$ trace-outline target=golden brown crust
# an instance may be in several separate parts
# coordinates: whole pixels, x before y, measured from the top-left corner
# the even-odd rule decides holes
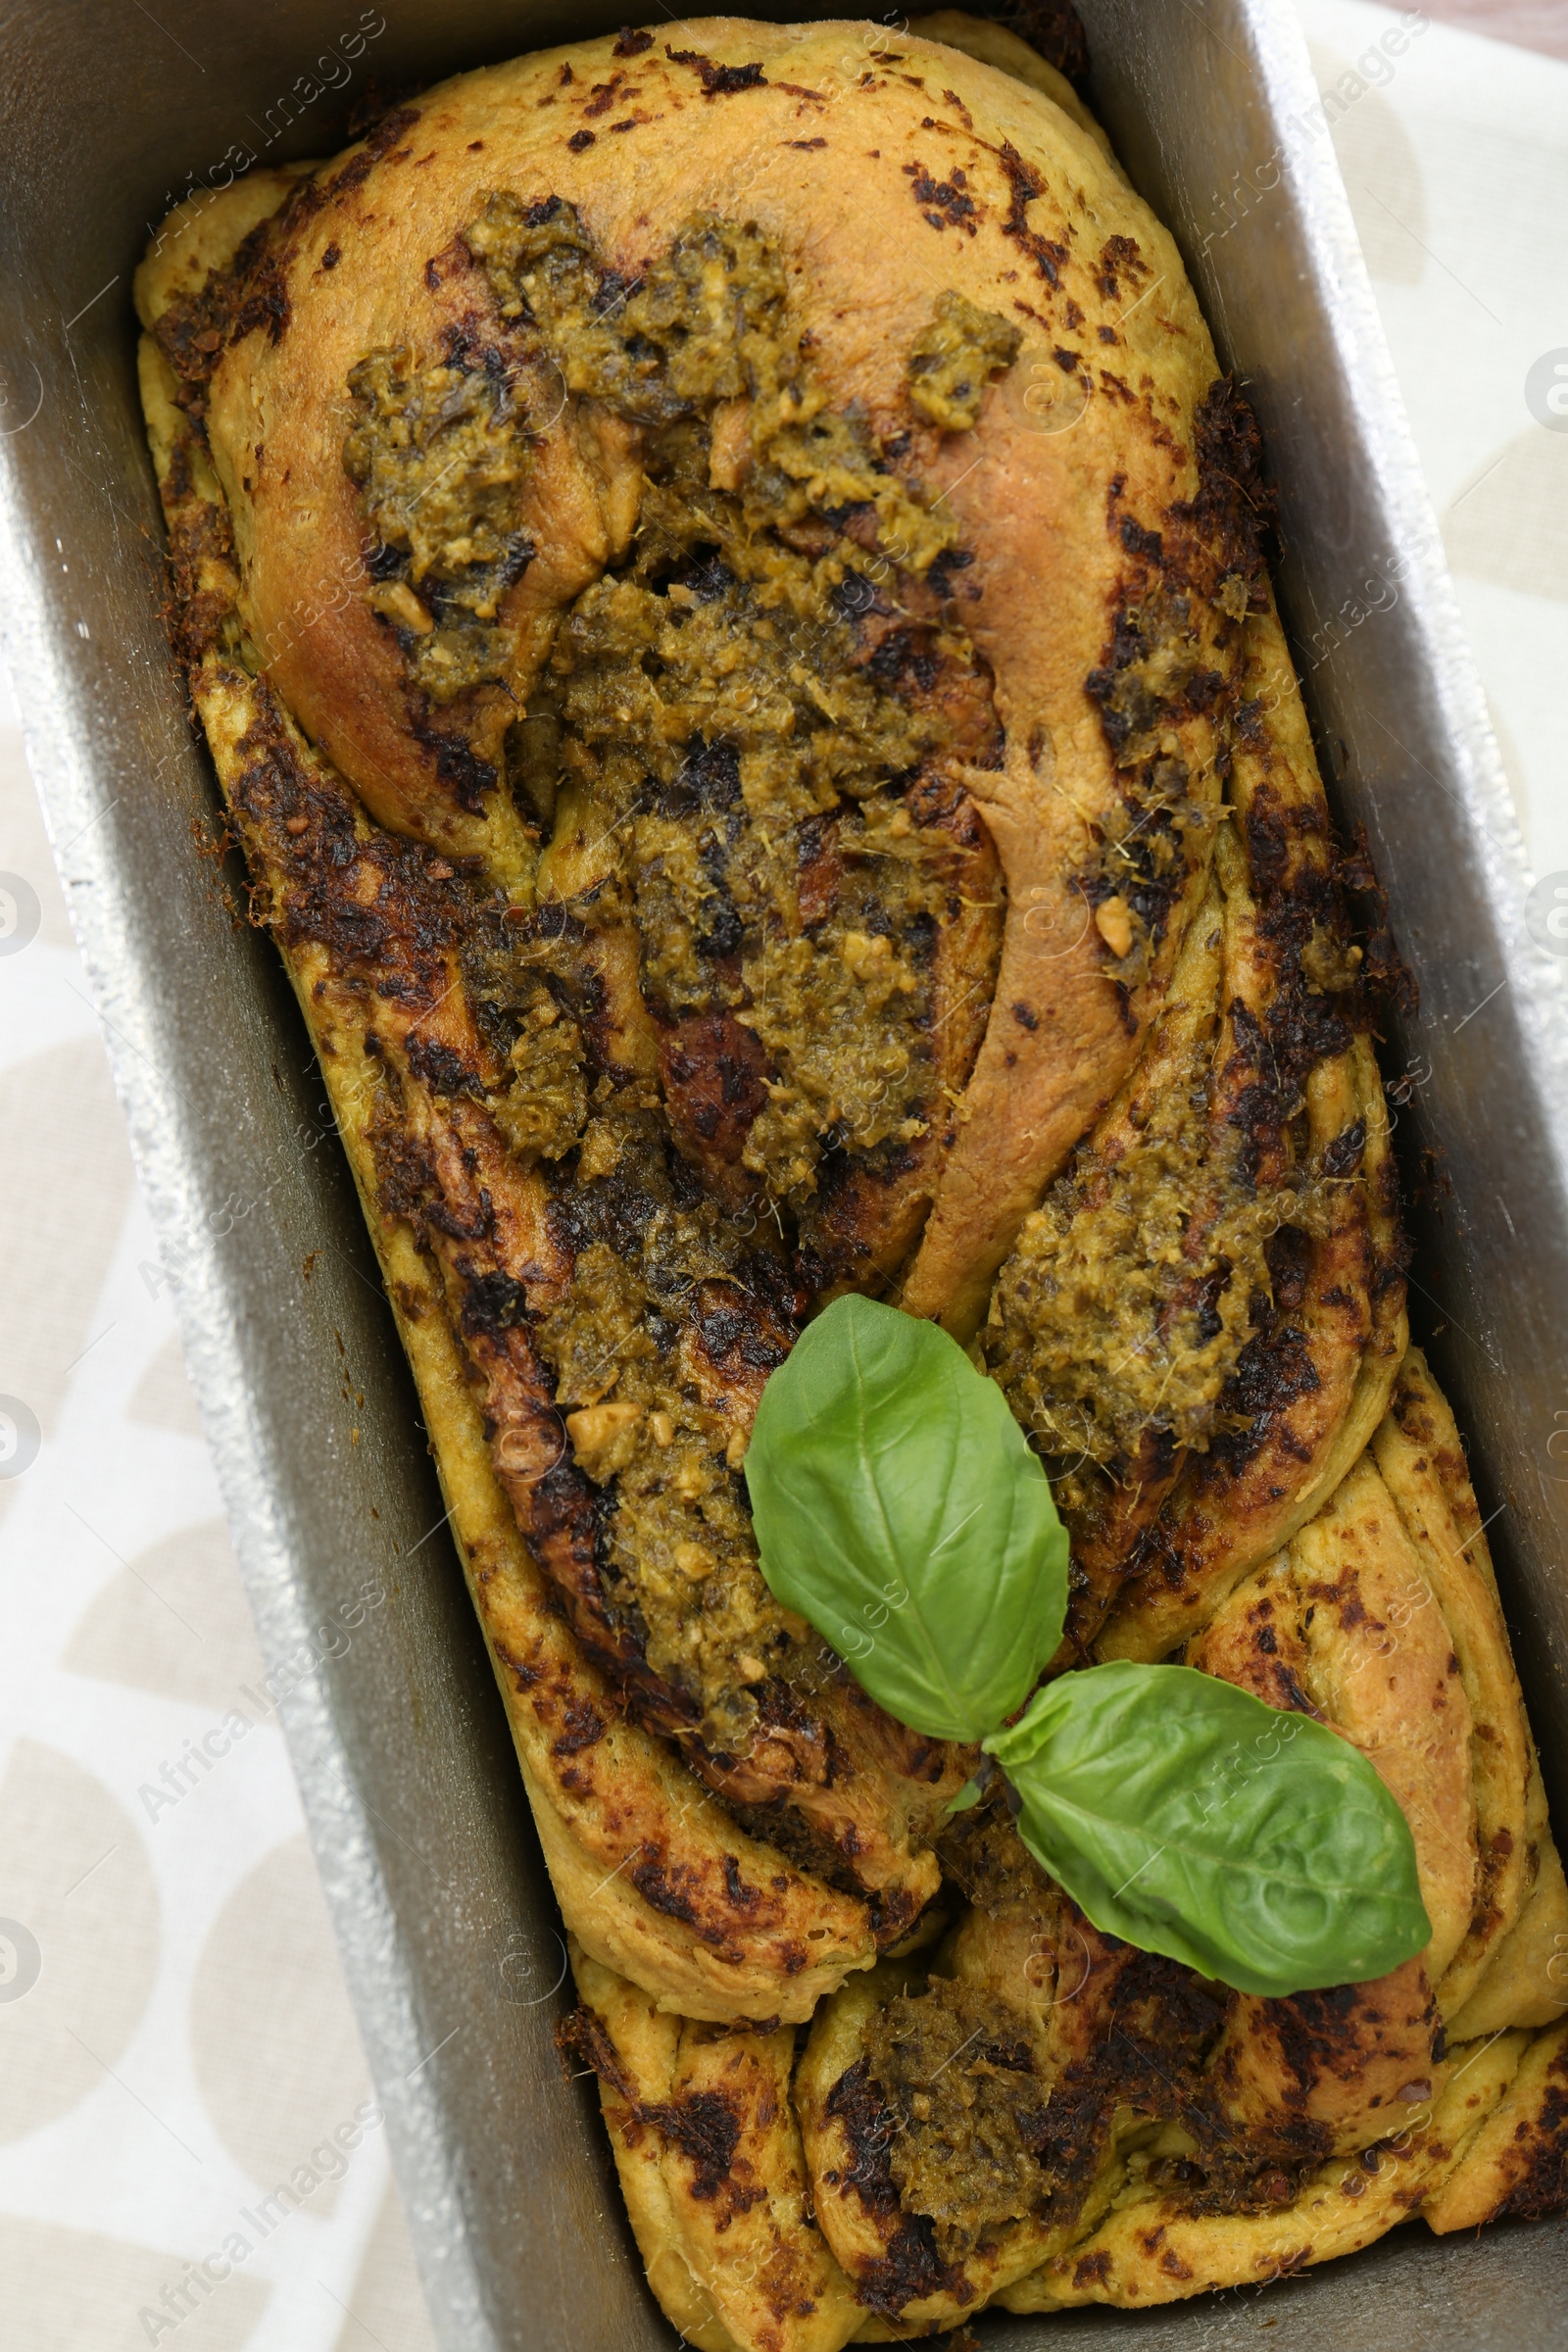
[[[1432,2229],[1441,2234],[1512,2216],[1526,2220],[1561,2211],[1568,2188],[1568,2028],[1558,2026],[1525,2042],[1522,2036],[1504,2035],[1505,2041],[1522,2043],[1515,2071],[1499,2103],[1471,2134],[1441,2185],[1427,2195],[1421,2208]]]
[[[1436,1608],[1464,1689],[1472,1726],[1468,1762],[1472,1787],[1477,1864],[1474,1897],[1464,1936],[1436,1982],[1445,2015],[1455,2019],[1479,1984],[1501,1940],[1511,1933],[1551,1850],[1543,1788],[1480,1519],[1453,1418],[1418,1349],[1410,1349],[1401,1365],[1389,1411],[1375,1435],[1371,1449],[1414,1552],[1415,1572],[1402,1617]],[[1544,2017],[1511,2014],[1506,2024],[1544,2023],[1556,2013],[1548,2009]]]
[[[911,19],[908,30],[923,40],[937,42],[990,66],[1039,91],[1096,142],[1110,169],[1120,175],[1121,169],[1105,132],[1091,114],[1064,74],[1016,34],[1003,25],[953,8]],[[896,45],[890,35],[879,44],[884,49]]]
[[[583,2008],[568,2029],[570,2044],[598,2072],[603,2111],[651,2283],[675,2325],[688,2328],[691,2317],[756,2352],[835,2352],[859,2334],[866,2317],[812,2220],[799,2129],[789,2095],[795,2036],[787,2027],[769,2034],[701,2027],[662,2015],[645,1994],[574,1949],[571,1960]]]
[[[1509,2031],[1456,2047],[1403,2129],[1352,2157],[1336,2159],[1306,2178],[1288,2206],[1273,2212],[1208,2216],[1182,2210],[1181,2202],[1152,2188],[1140,2159],[1113,2214],[1092,2234],[997,2299],[1015,2311],[1046,2311],[1091,2302],[1136,2307],[1165,2303],[1220,2287],[1266,2284],[1357,2250],[1418,2214],[1440,2234],[1512,2214],[1529,2217],[1561,2209],[1568,2147],[1568,2028],[1534,2036]]]
[[[1568,1883],[1554,1843],[1548,1837],[1543,1844],[1535,1883],[1514,1925],[1498,1935],[1482,1977],[1451,2021],[1455,2039],[1471,2039],[1515,2026],[1538,2027],[1557,2023],[1568,2008]]]
[[[1453,2164],[1455,2150],[1498,2102],[1518,2062],[1522,2035],[1499,2042],[1458,2056],[1442,2089],[1402,2132],[1362,2156],[1335,2159],[1310,2175],[1287,2205],[1271,2211],[1209,2215],[1185,2212],[1179,2199],[1152,2188],[1138,2166],[1114,2213],[1090,2236],[998,2299],[1014,2311],[1047,2311],[1096,2302],[1134,2308],[1169,2303],[1216,2288],[1267,2284],[1360,2249],[1421,2210],[1422,2200]]]
[[[1046,1180],[1095,1117],[1128,1059],[1126,1023],[1104,988],[1090,906],[1062,879],[1090,858],[1093,836],[1066,796],[1053,797],[1053,755],[1044,741],[1033,761],[1014,734],[1005,768],[995,772],[967,771],[965,781],[982,810],[1005,878],[1009,914],[990,1020],[963,1102],[964,1124],[913,1264],[899,1287],[899,1302],[910,1313],[937,1317],[965,1340],[980,1320],[992,1279]]]
[[[623,1692],[585,1657],[559,1614],[508,1503],[435,1272],[403,1225],[382,1210],[371,1132],[384,1090],[384,1068],[366,1049],[359,1008],[320,948],[296,947],[289,960],[432,1429],[440,1431],[437,1464],[564,1912],[590,1951],[652,1985],[662,2002],[692,2017],[808,2017],[822,1990],[875,1954],[864,1904],[823,1885],[737,1828],[667,1745],[629,1717]],[[257,834],[266,793],[283,792],[273,821],[285,824],[293,779],[329,796],[334,788],[246,674],[212,662],[197,677],[197,696],[216,761],[261,873],[272,866]]]

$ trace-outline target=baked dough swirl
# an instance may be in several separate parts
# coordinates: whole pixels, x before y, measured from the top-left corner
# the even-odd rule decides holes
[[[172,622],[254,890],[299,994],[382,1261],[571,1945],[581,2003],[568,2034],[594,2069],[654,2291],[697,2345],[800,2352],[950,2325],[996,2296],[1016,2309],[1158,2300],[1321,2261],[1422,2210],[1436,2229],[1563,2201],[1558,1951],[1568,1905],[1458,1437],[1403,1323],[1403,1250],[1363,958],[1267,573],[1256,430],[1216,358],[1177,255],[1062,74],[1002,29],[949,13],[909,32],[716,21],[573,45],[461,77],[401,106],[334,161],[253,176],[172,215],[138,275],[144,404],[171,536]],[[1049,1463],[1074,1535],[1074,1602],[1059,1665],[1173,1654],[1331,1723],[1374,1759],[1411,1820],[1434,1944],[1382,1984],[1256,2002],[1099,1936],[1035,1866],[995,1805],[946,1819],[974,1759],[892,1722],[760,1579],[740,1470],[760,1388],[813,1311],[848,1287],[940,1319],[987,1362]]]

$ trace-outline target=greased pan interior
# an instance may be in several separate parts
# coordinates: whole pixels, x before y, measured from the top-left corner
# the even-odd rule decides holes
[[[371,1568],[394,1595],[374,1634],[299,1683],[284,1707],[373,2063],[389,2096],[402,2177],[445,2340],[460,2345],[656,2342],[585,2117],[572,2115],[547,2043],[557,1961],[541,1875],[518,1870],[529,1841],[483,1665],[439,1532],[413,1554],[440,1509],[406,1442],[413,1402],[368,1274],[352,1198],[328,1151],[300,1151],[319,1129],[318,1104],[263,942],[240,940],[188,851],[188,822],[211,793],[185,737],[157,621],[156,528],[128,374],[123,274],[193,153],[218,157],[340,29],[301,10],[260,39],[235,13],[205,11],[195,64],[151,27],[78,8],[53,11],[19,35],[21,113],[6,146],[16,165],[7,423],[42,409],[5,447],[16,533],[7,622],[35,752],[146,1176],[180,1280],[187,1336],[270,1657],[280,1659]],[[1301,84],[1271,122],[1259,83],[1297,53],[1288,14],[1086,9],[1104,111],[1136,178],[1180,233],[1221,341],[1252,380],[1292,546],[1282,582],[1304,654],[1356,581],[1396,561],[1399,602],[1338,642],[1312,679],[1349,818],[1366,820],[1428,1007],[1408,1045],[1434,1060],[1415,1118],[1440,1141],[1470,1233],[1427,1238],[1453,1322],[1440,1368],[1471,1432],[1490,1509],[1506,1495],[1504,1565],[1520,1656],[1549,1770],[1563,1745],[1544,1668],[1552,1616],[1549,1457],[1563,1351],[1544,1322],[1563,1251],[1559,1148],[1546,1109],[1557,1046],[1540,973],[1502,959],[1521,892],[1487,840],[1507,830],[1455,696],[1451,606],[1429,572],[1433,535],[1403,444],[1387,447],[1364,281],[1294,308],[1281,289],[1356,276],[1326,141],[1283,131],[1309,96]],[[1555,2228],[1456,2247],[1394,2242],[1349,2271],[1277,2290],[1286,2342],[1407,2341],[1440,2303],[1455,2342],[1545,2342]],[[445,20],[436,56],[411,12],[393,12],[359,63],[410,80],[588,29],[540,13]],[[1251,2301],[1165,2321],[1170,2341],[1256,2325]],[[1241,171],[1266,182],[1279,148],[1281,184],[1248,210],[1210,208]],[[1056,2322],[1131,2342],[1135,2323],[1095,2318]],[[1410,765],[1375,723],[1397,705]],[[1500,1168],[1520,1249],[1493,1210]],[[1477,1019],[1457,1024],[1510,971],[1515,982]],[[319,147],[305,109],[290,151]],[[343,1396],[335,1328],[354,1378]]]

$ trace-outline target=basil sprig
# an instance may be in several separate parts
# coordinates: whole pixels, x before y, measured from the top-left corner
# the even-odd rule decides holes
[[[851,1295],[826,1309],[764,1387],[746,1465],[763,1575],[776,1597],[811,1622],[874,1699],[902,1722],[929,1736],[983,1744],[1012,1782],[1023,1842],[1099,1929],[1246,1991],[1270,1997],[1378,1978],[1420,1951],[1430,1938],[1408,1825],[1373,1767],[1343,1738],[1309,1717],[1278,1711],[1231,1684],[1187,1668],[1113,1662],[1060,1676],[1005,1730],[1060,1642],[1067,1589],[1067,1544],[1045,1477],[998,1389],[938,1327]]]

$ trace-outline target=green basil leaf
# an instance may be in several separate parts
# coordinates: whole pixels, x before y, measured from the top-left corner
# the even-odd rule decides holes
[[[745,1464],[763,1576],[778,1599],[807,1618],[846,1662],[863,1689],[898,1720],[928,1736],[974,1742],[1020,1705],[1059,1642],[1065,1610],[1067,1544],[1045,1476],[999,1390],[938,1326],[853,1295],[837,1299],[810,1325],[763,1390]]]
[[[1413,1841],[1397,1804],[1368,1761],[1343,1738],[1307,1716],[1277,1712],[1247,1691],[1190,1668],[1115,1662],[1066,1674],[1039,1693],[1019,1723],[985,1740],[1021,1797],[1019,1832],[1031,1851],[1098,1928],[1248,1992],[1271,1996],[1376,1979],[1424,1949],[1432,1931],[1420,1897]]]
[[[989,1783],[985,1772],[977,1772],[963,1786],[945,1807],[945,1815],[950,1817],[972,1808],[988,1791]],[[987,1770],[995,1770],[988,1765]]]

